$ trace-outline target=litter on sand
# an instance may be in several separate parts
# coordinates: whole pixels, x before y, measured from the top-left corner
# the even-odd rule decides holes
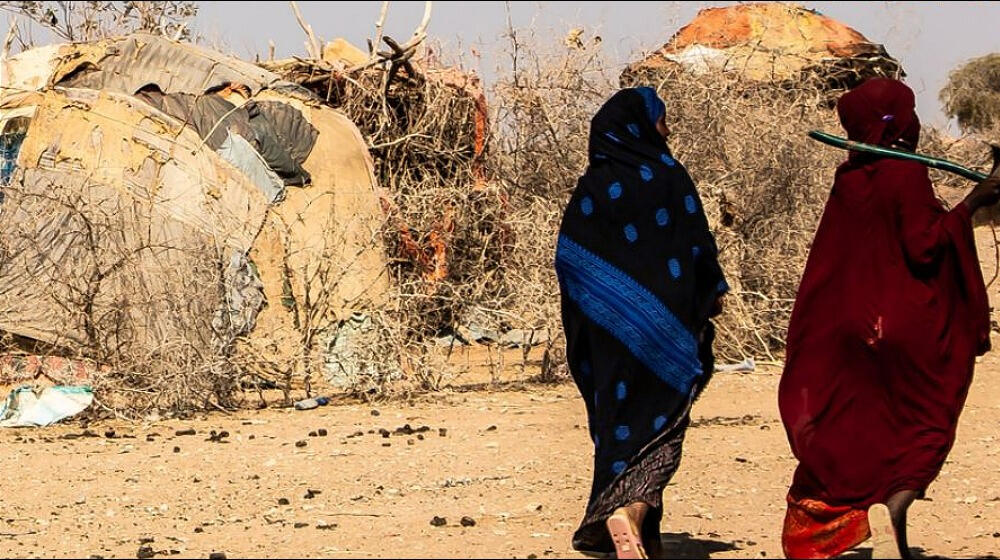
[[[90,406],[95,398],[90,386],[54,386],[46,388],[38,396],[31,386],[21,386],[10,393],[0,408],[0,427],[38,427],[47,426],[78,414]]]

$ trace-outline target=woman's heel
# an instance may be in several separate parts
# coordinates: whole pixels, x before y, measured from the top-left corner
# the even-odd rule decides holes
[[[868,510],[868,522],[870,527],[873,559],[888,559],[901,558],[894,528],[888,506],[879,503],[871,506]]]
[[[623,559],[635,560],[648,558],[643,546],[640,533],[626,508],[619,508],[606,520],[606,525],[616,549],[616,555],[618,559]]]

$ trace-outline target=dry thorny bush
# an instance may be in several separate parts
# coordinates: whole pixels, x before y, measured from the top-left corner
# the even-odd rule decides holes
[[[796,89],[744,81],[737,75],[694,75],[679,69],[655,77],[654,83],[667,104],[672,134],[670,145],[697,183],[720,247],[721,258],[733,289],[726,314],[719,319],[718,354],[728,361],[750,356],[771,357],[782,346],[785,327],[810,240],[822,208],[835,165],[843,155],[815,144],[804,135],[811,128],[835,130],[836,121],[822,89],[805,84]],[[616,87],[598,45],[562,46],[545,51],[514,42],[518,71],[500,78],[491,101],[497,108],[493,166],[511,201],[511,219],[517,241],[504,265],[507,278],[518,290],[508,309],[555,334],[559,332],[558,289],[551,264],[560,215],[577,178],[586,166],[586,147],[590,117]]]
[[[25,17],[34,22],[60,39],[71,41],[88,41],[135,32],[147,32],[180,39],[191,39],[191,32],[188,23],[195,18],[198,12],[197,2],[172,0],[108,2],[89,0],[83,1],[61,0],[40,1],[36,0],[0,0],[0,10]],[[11,31],[18,34],[22,48],[26,48],[33,43],[30,25],[24,29],[26,36],[20,36],[20,28]]]
[[[461,367],[448,362],[454,348],[441,349],[434,340],[437,335],[458,332],[469,323],[496,329],[521,328],[523,321],[509,311],[511,298],[517,291],[508,281],[506,264],[513,240],[508,203],[502,183],[487,180],[484,145],[488,116],[480,103],[478,86],[463,72],[448,68],[426,56],[397,73],[387,64],[369,66],[356,73],[325,72],[321,63],[301,61],[265,63],[267,67],[311,89],[328,104],[344,112],[357,125],[369,146],[386,216],[382,240],[388,253],[396,299],[375,321],[383,342],[379,347],[386,355],[399,356],[398,363],[407,380],[397,388],[435,389],[460,374]],[[381,374],[378,380],[358,379],[360,385],[375,393],[386,392],[388,376]],[[498,358],[495,369],[504,367]]]
[[[16,173],[14,182],[4,186],[5,199],[0,218],[0,272],[5,276],[0,301],[5,321],[27,318],[30,324],[39,325],[39,313],[52,331],[46,339],[45,353],[101,364],[103,373],[91,377],[102,407],[134,412],[151,409],[228,408],[238,404],[237,377],[229,360],[235,333],[224,323],[213,320],[226,299],[224,250],[198,235],[181,235],[165,241],[154,237],[155,228],[136,227],[153,219],[141,203],[129,204],[105,187],[56,172],[33,171],[25,182],[25,172]]]
[[[844,153],[819,145],[805,136],[810,129],[837,131],[837,122],[825,91],[807,82],[792,87],[747,81],[737,74],[708,74],[697,76],[676,69],[659,76],[656,85],[671,114],[671,145],[696,182],[720,249],[720,259],[733,290],[725,314],[718,319],[717,353],[727,361],[753,356],[774,359],[774,351],[783,347],[786,326],[813,233],[823,208],[836,164],[843,159]]]
[[[502,266],[509,285],[514,288],[507,298],[507,312],[521,320],[519,327],[542,332],[547,343],[539,374],[543,381],[565,377],[564,348],[561,333],[558,286],[553,265],[556,237],[563,209],[579,176],[586,167],[589,124],[594,113],[614,90],[612,74],[598,42],[569,47],[562,45],[540,45],[536,35],[510,28],[508,32],[507,61],[498,71],[498,78],[492,91],[491,105],[494,109],[491,143],[493,149],[491,163],[492,179],[501,186],[509,201],[507,220],[513,231],[512,246]]]
[[[508,42],[509,64],[502,65],[490,94],[488,152],[481,158],[474,153],[475,98],[433,79],[422,80],[417,87],[385,88],[381,73],[371,72],[348,85],[339,107],[355,120],[371,146],[378,180],[389,196],[386,238],[400,300],[394,311],[383,315],[383,328],[394,329],[396,347],[403,349],[404,370],[421,389],[436,388],[461,374],[462,364],[450,363],[429,336],[476,325],[499,331],[519,330],[531,344],[524,345],[517,364],[507,363],[498,348],[489,349],[491,378],[512,365],[520,369],[519,379],[563,379],[557,284],[553,270],[554,242],[563,205],[586,162],[586,143],[590,117],[612,90],[612,81],[597,46],[543,51],[525,46],[512,30]],[[532,345],[545,348],[541,360],[529,356]],[[422,251],[416,256],[410,245]]]
[[[478,157],[474,150],[474,99],[439,81],[416,77],[387,88],[384,73],[375,68],[337,85],[337,100],[327,99],[357,123],[371,149],[386,208],[384,236],[395,284],[393,302],[371,314],[375,328],[360,359],[364,366],[353,381],[354,394],[375,397],[397,389],[434,389],[453,379],[461,368],[432,340],[435,335],[469,324],[531,332],[546,350],[539,364],[523,352],[520,379],[565,379],[557,282],[552,264],[561,212],[585,166],[590,117],[617,88],[619,68],[610,64],[598,40],[549,45],[511,29],[505,59],[489,94],[489,150]],[[695,75],[677,68],[642,79],[658,89],[668,108],[672,149],[696,181],[721,251],[721,259],[733,290],[719,324],[717,352],[725,362],[753,357],[779,358],[798,280],[836,168],[845,153],[810,141],[805,133],[812,129],[840,131],[828,91],[817,83],[761,84],[731,73]],[[165,267],[161,292],[110,306],[137,306],[168,324],[175,317],[171,336],[161,336],[153,346],[136,345],[112,353],[120,366],[106,383],[154,407],[238,405],[241,387],[260,365],[260,356],[234,355],[229,345],[219,346],[210,320],[224,290],[224,271],[187,251],[173,251],[183,266]],[[293,375],[303,375],[306,392],[324,365],[326,327],[306,328],[290,353],[295,365],[280,364],[285,400],[289,401]],[[938,131],[926,130],[923,150],[973,164],[984,164],[982,142],[948,141]],[[312,270],[323,278],[303,280],[309,285],[335,287],[344,265],[331,258],[329,267]],[[322,293],[316,293],[301,319],[328,314]],[[964,184],[939,175],[946,198]],[[508,366],[499,351],[490,363],[495,372]],[[333,82],[313,91],[321,94],[334,92]],[[190,303],[182,310],[166,293]],[[402,372],[402,383],[391,383],[395,372]]]
[[[621,85],[650,85],[656,87],[668,108],[672,149],[694,178],[720,248],[720,257],[732,289],[725,314],[718,318],[717,354],[726,362],[751,357],[780,360],[791,309],[812,238],[823,209],[836,168],[846,153],[811,141],[805,133],[815,129],[841,133],[833,102],[839,94],[817,76],[794,83],[763,83],[746,79],[737,72],[694,74],[676,65]],[[556,231],[565,202],[585,166],[589,120],[597,108],[617,87],[607,78],[612,71],[597,42],[579,42],[574,46],[526,47],[514,37],[512,71],[501,75],[490,102],[496,109],[492,165],[511,202],[510,220],[517,240],[504,263],[506,279],[516,290],[507,309],[555,334],[559,332],[558,291],[552,267]],[[986,169],[988,152],[983,139],[997,134],[951,140],[942,132],[926,126],[921,150]],[[964,180],[938,172],[931,172],[944,203],[954,203],[969,186]]]
[[[386,228],[384,239],[394,260],[395,279],[401,294],[399,314],[409,334],[417,338],[457,325],[477,306],[494,306],[496,295],[502,292],[503,279],[498,274],[504,253],[503,201],[497,189],[487,184],[477,184],[474,118],[477,109],[474,98],[438,81],[425,79],[416,87],[397,87],[384,96],[379,72],[368,72],[349,90],[341,109],[354,120],[368,140],[375,164],[376,181],[385,190]]]

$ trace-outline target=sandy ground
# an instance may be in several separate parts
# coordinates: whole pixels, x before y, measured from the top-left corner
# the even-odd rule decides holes
[[[576,557],[569,547],[570,536],[581,516],[589,484],[591,453],[582,406],[571,385],[508,392],[452,393],[408,404],[327,406],[310,411],[270,410],[137,425],[113,424],[60,426],[42,430],[0,431],[3,517],[0,553],[4,556],[136,557],[141,552],[158,556],[207,557],[215,551],[231,557]],[[673,557],[781,557],[779,538],[786,486],[794,465],[776,412],[776,369],[747,374],[719,374],[696,407],[681,469],[665,494],[664,538]],[[1000,491],[997,487],[1000,360],[991,355],[981,364],[950,460],[925,500],[912,508],[912,543],[920,554],[953,557],[985,556],[1000,550]],[[211,441],[211,431],[229,433],[221,442]],[[445,520],[443,526],[432,526],[435,515]],[[192,428],[196,435],[177,435]]]
[[[577,558],[568,543],[582,515],[590,483],[592,446],[587,435],[585,412],[572,384],[499,392],[446,392],[409,403],[328,406],[310,411],[272,409],[141,424],[62,425],[46,429],[0,430],[0,518],[0,555],[7,557],[205,557],[218,552],[230,557],[502,557]],[[664,538],[669,555],[678,558],[780,558],[780,534],[786,490],[794,465],[776,410],[777,368],[765,368],[751,374],[718,374],[695,407],[680,471],[665,492]],[[999,349],[982,359],[960,424],[957,442],[939,478],[911,511],[911,543],[917,555],[965,558],[991,556],[1000,552],[1000,452],[997,441],[1000,418],[1000,353]],[[996,266],[990,229],[977,229],[985,277],[991,279]],[[494,382],[517,378],[522,372],[513,365]],[[1000,281],[991,288],[991,302],[1000,302]],[[864,546],[854,556],[871,554]]]

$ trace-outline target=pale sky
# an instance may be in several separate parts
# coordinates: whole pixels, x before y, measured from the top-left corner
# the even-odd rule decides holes
[[[958,131],[942,114],[938,94],[952,68],[972,58],[1000,50],[1000,35],[993,26],[1000,20],[1000,2],[863,2],[829,1],[801,3],[855,28],[873,42],[884,44],[891,55],[903,62],[909,84],[917,93],[918,112],[924,122]],[[620,69],[643,53],[659,47],[703,7],[731,5],[736,2],[622,2],[516,2],[510,2],[512,24],[517,28],[532,28],[540,37],[552,37],[555,44],[573,27],[583,27],[587,32],[601,35],[607,53]],[[287,1],[265,2],[200,2],[201,10],[194,27],[210,44],[243,58],[266,57],[269,39],[276,43],[276,57],[304,54],[304,36]],[[505,1],[464,2],[436,0],[428,30],[432,41],[444,44],[449,57],[461,59],[489,82],[502,58],[507,20]],[[381,0],[328,2],[299,1],[302,13],[320,37],[327,40],[341,36],[364,49],[365,39],[373,36]],[[423,13],[424,1],[391,1],[385,33],[402,41],[409,37]],[[478,58],[471,55],[474,50],[482,55]]]
[[[875,42],[884,44],[891,55],[901,60],[908,75],[907,81],[918,94],[918,109],[924,122],[940,125],[946,123],[937,96],[951,69],[969,58],[1000,50],[1000,35],[994,26],[1000,19],[1000,3],[980,2],[803,2],[805,6],[848,24]],[[514,27],[533,26],[540,32],[562,37],[569,28],[580,26],[600,34],[609,53],[622,66],[642,51],[662,46],[679,27],[691,20],[700,8],[733,4],[733,2],[510,2]],[[304,36],[297,24],[287,2],[202,2],[197,29],[210,39],[220,41],[241,57],[266,56],[269,38],[276,42],[278,57],[304,53]],[[494,56],[506,27],[505,2],[448,2],[436,0],[428,33],[454,50],[463,50],[466,59],[488,80],[497,64]],[[365,39],[371,37],[381,3],[377,1],[299,2],[301,10],[318,35],[326,40],[341,36],[363,48]],[[392,1],[385,32],[400,40],[407,38],[420,19],[424,2]],[[478,63],[468,55],[471,46],[483,54]]]

